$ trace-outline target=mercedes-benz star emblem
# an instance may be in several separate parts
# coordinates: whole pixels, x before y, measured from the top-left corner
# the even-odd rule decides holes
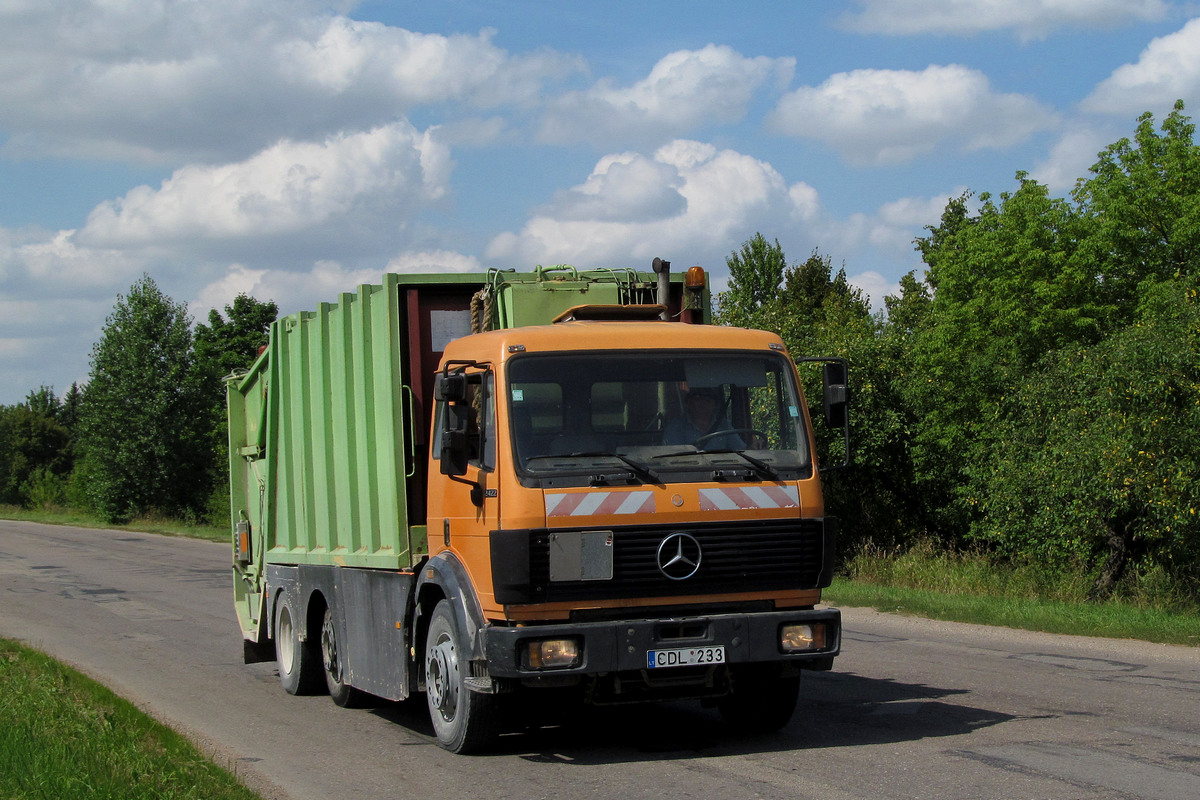
[[[658,567],[664,576],[672,580],[682,580],[692,577],[698,571],[702,556],[700,543],[689,533],[678,532],[666,536],[659,545],[657,553]]]

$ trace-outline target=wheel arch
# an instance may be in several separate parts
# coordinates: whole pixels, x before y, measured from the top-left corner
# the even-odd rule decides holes
[[[267,604],[268,640],[273,640],[277,637],[276,624],[280,604],[285,602],[285,597],[291,597],[294,611],[293,625],[303,624],[302,634],[305,639],[311,635],[318,634],[322,625],[324,612],[330,606],[324,587],[317,581],[306,580],[295,566],[291,565],[273,570],[276,574],[268,576],[268,587],[270,591]]]
[[[440,601],[444,599],[449,601],[455,616],[455,622],[467,638],[471,660],[485,659],[483,636],[479,635],[486,622],[472,582],[463,564],[454,554],[447,552],[431,557],[423,566],[416,586],[412,625],[418,665],[422,663],[429,618]]]
[[[305,593],[304,604],[305,636],[319,635],[323,623],[325,612],[331,606],[321,588],[312,588]]]

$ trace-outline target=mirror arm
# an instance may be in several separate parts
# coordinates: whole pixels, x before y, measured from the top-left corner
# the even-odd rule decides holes
[[[447,478],[452,481],[466,485],[471,487],[470,498],[475,507],[480,508],[483,506],[484,492],[482,484],[478,482],[453,474],[447,474]]]

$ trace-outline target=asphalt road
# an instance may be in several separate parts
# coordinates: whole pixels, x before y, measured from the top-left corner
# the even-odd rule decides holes
[[[783,798],[833,800],[900,798],[1184,800],[1200,797],[1200,649],[1062,636],[920,620],[846,608],[843,653],[832,672],[805,675],[798,712],[785,731],[773,736],[732,736],[714,711],[689,702],[582,715],[574,724],[505,736],[496,754],[479,757],[452,756],[436,746],[421,702],[345,711],[323,697],[297,698],[283,694],[272,665],[244,665],[231,601],[229,553],[223,545],[151,535],[0,521],[0,636],[22,640],[88,673],[195,740],[203,750],[269,799],[426,797],[552,798]]]

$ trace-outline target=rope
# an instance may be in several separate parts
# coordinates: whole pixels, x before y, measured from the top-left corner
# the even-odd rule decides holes
[[[471,327],[472,333],[480,333],[492,329],[494,318],[494,294],[489,286],[477,291],[471,300]]]

